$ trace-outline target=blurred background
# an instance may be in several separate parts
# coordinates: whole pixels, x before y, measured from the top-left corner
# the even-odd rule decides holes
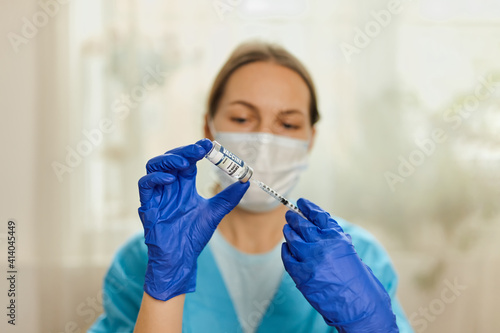
[[[205,103],[213,78],[234,47],[247,39],[258,38],[282,44],[306,64],[318,88],[321,119],[309,167],[294,195],[306,197],[333,213],[365,228],[376,235],[390,253],[400,277],[399,298],[416,332],[497,332],[500,326],[498,277],[500,269],[500,199],[500,2],[492,0],[395,0],[389,1],[315,0],[223,0],[219,1],[95,0],[30,0],[16,1],[0,0],[0,97],[1,127],[0,266],[7,275],[7,221],[17,221],[17,326],[8,325],[2,312],[1,332],[84,332],[102,311],[101,281],[116,250],[132,235],[143,230],[138,216],[137,182],[148,159],[174,147],[201,139]],[[207,195],[212,182],[207,162],[200,161],[199,191]],[[0,279],[0,308],[7,304],[7,279]]]

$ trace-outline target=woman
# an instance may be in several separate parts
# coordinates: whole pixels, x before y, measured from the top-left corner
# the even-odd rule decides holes
[[[296,183],[305,163],[315,137],[315,124],[319,118],[314,85],[308,73],[298,60],[280,46],[256,42],[241,45],[232,54],[217,76],[210,95],[205,123],[205,139],[191,145],[174,149],[149,161],[146,175],[139,182],[141,205],[139,212],[145,233],[135,237],[119,251],[105,279],[103,297],[105,312],[89,331],[94,332],[131,332],[135,328],[135,332],[333,332],[381,332],[412,331],[396,298],[397,278],[387,253],[367,232],[342,220],[335,220],[326,212],[307,200],[299,199],[297,204],[306,219],[288,210],[253,184],[232,181],[228,175],[218,172],[219,193],[209,199],[201,198],[195,189],[196,164],[213,147],[210,141],[215,139],[254,168],[253,178],[264,182],[286,196]]]

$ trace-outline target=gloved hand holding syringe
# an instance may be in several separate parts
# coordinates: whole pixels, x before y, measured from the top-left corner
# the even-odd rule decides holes
[[[253,174],[253,169],[242,160],[222,146],[216,141],[212,141],[212,148],[205,157],[231,177],[238,179],[242,183],[249,181]],[[260,181],[252,178],[251,182],[273,197],[291,210],[297,213],[304,218],[305,217],[296,205],[295,205],[267,185]]]

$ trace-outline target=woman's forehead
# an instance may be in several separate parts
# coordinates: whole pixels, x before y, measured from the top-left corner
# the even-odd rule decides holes
[[[310,97],[309,90],[305,82],[299,74],[289,68],[273,63],[267,62],[259,62],[246,65],[235,71],[230,77],[226,85],[224,94],[221,99],[222,104],[231,105],[242,101],[263,108],[268,108],[276,110],[308,110]]]

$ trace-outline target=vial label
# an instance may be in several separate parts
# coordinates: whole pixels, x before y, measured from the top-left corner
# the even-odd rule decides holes
[[[231,152],[225,148],[221,146],[222,153],[236,163],[241,167],[243,167],[243,161],[240,159],[235,155]]]
[[[248,166],[239,158],[234,154],[222,146],[217,142],[213,140],[213,146],[209,153],[205,157],[229,175],[240,180],[240,181],[245,182],[249,180],[253,174],[253,170]]]
[[[235,161],[226,156],[225,156],[219,164],[215,164],[218,166],[224,169],[229,175],[233,176],[233,174],[244,166],[240,165]]]
[[[220,152],[225,155],[220,163],[220,167],[222,167],[229,175],[234,177],[239,178],[243,175],[244,171],[244,162],[239,158],[231,152],[225,148],[221,146]]]

